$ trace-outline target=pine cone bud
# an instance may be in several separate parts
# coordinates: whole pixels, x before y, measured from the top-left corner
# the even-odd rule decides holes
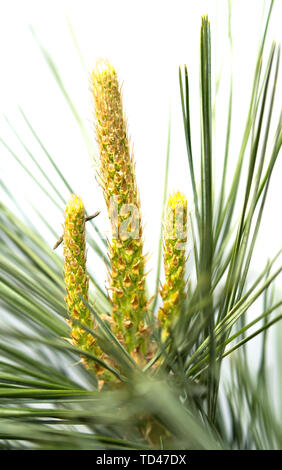
[[[95,106],[96,136],[100,152],[100,166],[98,177],[103,190],[112,228],[112,242],[109,248],[111,264],[110,280],[112,295],[114,330],[121,341],[125,343],[129,352],[136,353],[141,349],[145,355],[148,334],[144,322],[147,306],[145,287],[143,246],[140,204],[137,188],[133,158],[131,153],[126,122],[123,112],[122,98],[119,83],[115,69],[106,60],[99,60],[92,74],[92,88]]]
[[[101,356],[102,352],[96,343],[96,339],[79,325],[72,320],[75,319],[90,329],[94,328],[93,321],[89,311],[79,296],[80,295],[84,300],[88,301],[88,293],[89,279],[87,275],[86,266],[85,233],[85,212],[83,203],[81,199],[75,195],[72,195],[65,209],[64,244],[64,276],[66,288],[66,302],[70,315],[70,323],[72,330],[72,341],[74,345],[87,352],[91,352],[97,356]],[[105,371],[94,361],[87,358],[81,358],[85,366],[92,369],[97,373],[101,374]]]
[[[161,289],[161,296],[163,300],[163,306],[159,309],[158,318],[160,323],[164,330],[164,336],[168,334],[168,329],[174,319],[179,315],[183,299],[185,298],[185,264],[186,258],[185,253],[185,249],[187,238],[187,201],[184,195],[180,192],[176,192],[169,197],[166,210],[166,214],[164,228],[164,241],[163,245],[164,255],[164,260],[165,282]]]

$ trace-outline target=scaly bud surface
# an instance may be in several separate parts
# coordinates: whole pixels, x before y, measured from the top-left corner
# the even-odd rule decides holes
[[[65,209],[64,242],[64,274],[66,289],[66,301],[70,316],[70,325],[72,329],[72,340],[75,345],[86,352],[90,352],[99,357],[102,352],[96,343],[96,339],[89,333],[72,320],[76,319],[83,325],[89,328],[93,329],[94,325],[89,311],[79,296],[88,301],[88,293],[89,279],[87,275],[86,268],[85,231],[85,212],[83,203],[81,199],[75,195],[72,195]],[[89,358],[81,358],[85,366],[92,369],[97,373],[102,374],[104,371],[99,365]]]
[[[144,262],[140,205],[136,182],[134,165],[129,142],[126,121],[124,117],[121,92],[115,69],[106,60],[99,60],[92,74],[92,87],[95,109],[96,137],[100,153],[100,167],[98,177],[102,187],[111,222],[113,235],[109,251],[111,264],[110,285],[112,296],[114,326],[115,332],[119,338],[126,346],[129,352],[138,355],[140,350],[145,355],[148,333],[144,321],[147,305],[145,291]]]
[[[184,195],[180,191],[169,196],[166,209],[166,213],[164,225],[164,234],[163,251],[165,278],[165,282],[161,289],[161,296],[163,300],[163,306],[159,309],[158,318],[164,332],[164,337],[168,335],[168,330],[174,318],[178,316],[180,312],[182,302],[185,297],[185,264],[186,258],[185,253],[185,249],[187,238],[187,201]]]

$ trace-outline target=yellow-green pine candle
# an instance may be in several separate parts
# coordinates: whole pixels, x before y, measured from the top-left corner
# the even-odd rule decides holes
[[[163,327],[164,337],[168,334],[168,330],[174,318],[178,316],[180,312],[182,302],[185,297],[185,262],[186,260],[185,249],[187,238],[187,201],[185,195],[179,192],[170,195],[167,203],[164,227],[164,239],[163,246],[164,254],[163,256],[164,260],[165,282],[161,289],[161,294],[163,301],[163,306],[159,309],[158,318],[161,325]]]
[[[85,212],[83,203],[81,199],[75,195],[72,195],[65,209],[64,242],[64,274],[66,289],[66,301],[70,316],[70,323],[72,330],[72,340],[75,345],[86,352],[91,352],[97,356],[101,356],[101,351],[96,342],[95,338],[71,319],[77,319],[81,324],[93,329],[93,321],[89,311],[79,296],[88,301],[88,293],[89,279],[87,275],[86,266],[85,233]],[[105,371],[94,361],[86,357],[81,359],[85,366],[92,369],[101,374]]]
[[[124,342],[130,352],[145,354],[148,332],[144,321],[147,305],[145,291],[144,262],[140,204],[138,194],[132,152],[131,154],[126,121],[124,117],[121,92],[116,71],[106,60],[100,60],[93,71],[92,76],[92,87],[95,109],[96,138],[99,146],[100,156],[99,180],[103,190],[111,222],[113,235],[110,250],[111,269],[110,280],[112,296],[114,328],[119,339]]]

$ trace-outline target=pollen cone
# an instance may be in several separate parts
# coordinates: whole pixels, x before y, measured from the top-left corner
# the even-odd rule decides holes
[[[109,251],[111,265],[110,280],[110,287],[113,310],[114,330],[120,341],[124,343],[128,351],[138,357],[139,353],[146,354],[148,331],[145,324],[145,318],[147,306],[145,291],[144,264],[141,215],[139,198],[137,188],[133,158],[130,147],[126,122],[123,111],[122,97],[116,70],[105,60],[99,60],[92,74],[92,87],[95,109],[95,115],[96,137],[100,153],[98,179],[102,187],[112,227],[112,239]]]
[[[164,225],[163,257],[164,261],[165,281],[161,289],[161,295],[163,302],[163,306],[159,309],[158,318],[160,323],[163,328],[163,338],[167,336],[169,328],[174,318],[178,316],[180,312],[182,302],[185,297],[185,263],[186,259],[185,254],[185,247],[187,239],[187,201],[184,195],[180,191],[169,196],[166,209],[166,213]]]
[[[86,352],[90,352],[100,358],[102,355],[102,351],[98,346],[95,338],[73,320],[78,320],[82,325],[95,330],[95,326],[89,311],[79,296],[88,301],[88,291],[89,279],[87,275],[86,266],[85,233],[85,212],[83,203],[81,199],[75,195],[72,195],[65,209],[64,242],[64,275],[66,290],[66,302],[70,316],[70,321],[72,340],[73,344]],[[84,356],[82,360],[85,366],[92,369],[98,374],[104,374],[104,369],[94,361]]]

